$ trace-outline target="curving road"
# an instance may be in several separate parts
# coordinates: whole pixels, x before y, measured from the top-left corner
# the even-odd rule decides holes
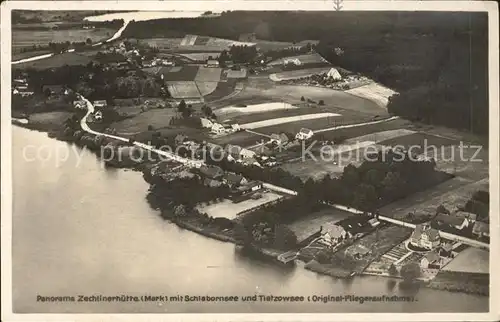
[[[119,38],[130,22],[130,20],[125,20],[123,25],[112,37],[108,39],[103,42],[99,42],[92,45],[92,47],[97,47],[115,40]],[[15,61],[12,61],[11,64],[14,65],[23,63],[28,62],[49,58],[55,55],[57,55],[53,53],[48,53],[50,54],[45,54],[28,58]],[[70,49],[66,51],[66,52],[70,53],[75,51],[75,49]]]
[[[198,168],[205,163],[199,160],[194,160],[182,157],[173,153],[157,149],[155,147],[136,141],[131,142],[133,145],[152,152],[157,153],[157,154],[191,167],[196,167]],[[105,137],[129,143],[130,141],[129,139],[115,135],[100,132],[93,130],[88,126],[87,121],[88,117],[95,111],[93,104],[87,99],[80,94],[76,94],[80,97],[79,98],[85,101],[87,108],[87,112],[85,116],[80,120],[80,125],[83,130],[88,133]]]

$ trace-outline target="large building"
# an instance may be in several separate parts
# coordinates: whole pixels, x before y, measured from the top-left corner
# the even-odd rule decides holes
[[[411,244],[417,247],[427,249],[434,249],[440,245],[440,238],[439,231],[427,225],[421,225],[416,226],[414,231],[411,236],[410,240]]]

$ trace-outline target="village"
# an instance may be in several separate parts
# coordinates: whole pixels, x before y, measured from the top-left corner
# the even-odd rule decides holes
[[[32,126],[64,124],[64,136],[76,141],[87,135],[80,127],[82,119],[110,145],[125,154],[144,145],[155,152],[168,148],[181,158],[196,161],[192,163],[171,159],[137,161],[152,188],[151,195],[158,207],[197,231],[261,251],[277,263],[287,265],[302,261],[306,268],[319,273],[345,278],[365,274],[421,281],[432,287],[481,293],[487,292],[489,243],[487,152],[483,162],[472,167],[461,161],[440,160],[439,155],[428,155],[421,145],[427,140],[450,153],[457,147],[457,136],[441,134],[440,129],[405,120],[388,112],[387,106],[395,91],[361,74],[334,65],[318,53],[316,40],[281,45],[260,41],[255,34],[242,34],[239,40],[188,34],[183,37],[142,39],[130,37],[78,52],[67,52],[48,58],[49,62],[35,61],[14,65],[12,87],[14,117],[27,117]],[[398,168],[381,159],[397,148],[407,153],[413,145],[418,145],[418,161],[410,161]],[[369,149],[378,157],[373,165],[367,159],[352,157],[355,152],[363,154]],[[328,160],[304,159],[304,149],[316,156],[327,154]],[[178,187],[178,201],[164,196]],[[466,282],[466,274],[473,274],[479,282]],[[78,115],[79,121],[64,123],[71,115]],[[188,202],[181,197],[180,191],[190,195]],[[343,48],[335,48],[336,55],[344,55]]]

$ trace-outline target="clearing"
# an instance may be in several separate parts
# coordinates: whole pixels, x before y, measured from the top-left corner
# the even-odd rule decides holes
[[[163,128],[168,126],[171,118],[177,115],[175,109],[169,109],[166,108],[162,109],[152,109],[139,114],[131,118],[126,119],[118,122],[113,123],[110,127],[115,129],[120,134],[134,134],[140,132],[148,131],[148,126],[151,125],[155,129]]]
[[[370,83],[370,84],[346,90],[346,92],[354,95],[368,99],[375,102],[382,107],[387,107],[388,101],[391,96],[398,93],[391,89],[377,83]]]

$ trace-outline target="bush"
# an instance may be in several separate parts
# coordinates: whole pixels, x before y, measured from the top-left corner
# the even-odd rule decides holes
[[[305,100],[304,96],[301,96],[301,101],[305,101]]]
[[[318,104],[322,106],[325,105],[324,100],[319,100],[319,103]]]
[[[147,129],[149,130],[147,131],[153,131],[154,129],[155,128],[151,125],[148,125]]]

